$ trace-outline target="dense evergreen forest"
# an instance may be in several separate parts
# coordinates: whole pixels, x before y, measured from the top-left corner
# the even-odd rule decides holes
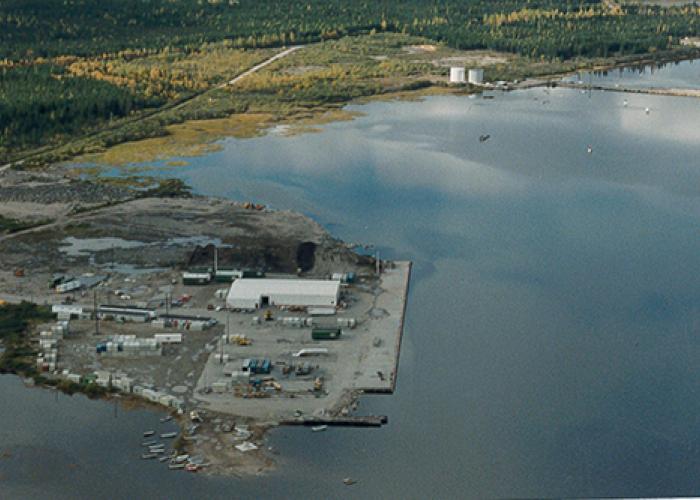
[[[173,100],[183,92],[197,92],[206,87],[201,78],[193,80],[183,68],[167,71],[168,80],[143,76],[145,69],[134,66],[107,81],[94,75],[106,76],[100,64],[107,59],[76,59],[110,57],[129,62],[168,48],[186,53],[197,59],[205,43],[226,40],[227,47],[247,49],[305,43],[367,33],[394,32],[425,37],[458,49],[494,49],[549,61],[585,57],[603,57],[653,52],[675,46],[682,36],[697,35],[700,24],[700,6],[665,7],[578,0],[145,0],[0,0],[0,159],[11,152],[43,144],[60,142],[64,137],[85,131],[106,120],[130,115],[134,111]],[[119,85],[120,78],[133,82],[131,86]]]
[[[75,133],[101,121],[128,115],[133,110],[160,105],[163,101],[157,98],[146,98],[135,94],[124,88],[90,78],[83,78],[63,75],[63,68],[44,64],[36,64],[28,67],[0,68],[0,148],[13,149],[35,145]]]
[[[228,38],[238,47],[259,47],[308,42],[374,30],[396,31],[423,36],[460,48],[485,48],[511,51],[526,55],[567,58],[575,55],[602,56],[616,52],[632,53],[664,48],[676,37],[697,33],[700,16],[698,8],[692,6],[670,8],[630,5],[611,7],[596,1],[559,0],[258,0],[0,0],[0,57],[14,60],[65,54],[88,55],[131,49],[161,48],[166,46],[195,47],[203,42]]]

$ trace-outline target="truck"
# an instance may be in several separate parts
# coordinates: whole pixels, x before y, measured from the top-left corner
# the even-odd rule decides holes
[[[313,340],[336,340],[341,336],[342,332],[341,328],[337,327],[319,327],[317,328],[313,328],[311,334]]]

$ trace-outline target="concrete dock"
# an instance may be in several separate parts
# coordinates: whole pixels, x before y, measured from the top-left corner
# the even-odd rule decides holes
[[[349,307],[338,311],[337,318],[357,318],[356,328],[343,328],[341,339],[330,341],[315,341],[311,339],[310,329],[287,326],[279,321],[257,323],[251,322],[251,314],[234,313],[229,317],[231,334],[242,334],[252,341],[252,345],[244,346],[229,344],[213,348],[192,395],[198,404],[210,410],[253,418],[262,422],[280,422],[293,420],[300,412],[306,419],[338,414],[350,404],[349,394],[368,393],[392,393],[396,387],[407,295],[410,278],[411,262],[401,261],[387,266],[377,282],[352,284],[347,289],[351,298]],[[218,393],[206,390],[212,383],[225,378],[223,371],[225,364],[217,359],[223,350],[231,363],[237,364],[248,358],[270,358],[276,366],[273,372],[274,379],[281,387],[279,391],[265,393],[264,397],[241,397],[235,395],[235,390]],[[313,372],[307,376],[283,375],[281,367],[297,365],[301,360],[313,365]],[[300,359],[291,356],[296,350],[311,347],[323,347],[328,349],[328,355]],[[323,391],[311,390],[317,376],[323,379]],[[277,318],[284,313],[274,312]]]

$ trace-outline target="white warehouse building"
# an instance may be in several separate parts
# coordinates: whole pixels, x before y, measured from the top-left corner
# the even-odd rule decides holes
[[[229,291],[226,301],[227,307],[235,309],[256,309],[267,305],[284,306],[336,306],[339,298],[340,288],[340,281],[334,280],[279,279],[268,279],[244,278],[234,281]]]

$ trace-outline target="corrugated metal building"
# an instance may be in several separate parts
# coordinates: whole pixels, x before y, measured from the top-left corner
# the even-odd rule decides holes
[[[339,297],[340,281],[334,280],[275,279],[249,279],[243,278],[235,281],[230,288],[226,302],[228,307],[236,309],[256,309],[267,305],[286,306],[336,306]]]

